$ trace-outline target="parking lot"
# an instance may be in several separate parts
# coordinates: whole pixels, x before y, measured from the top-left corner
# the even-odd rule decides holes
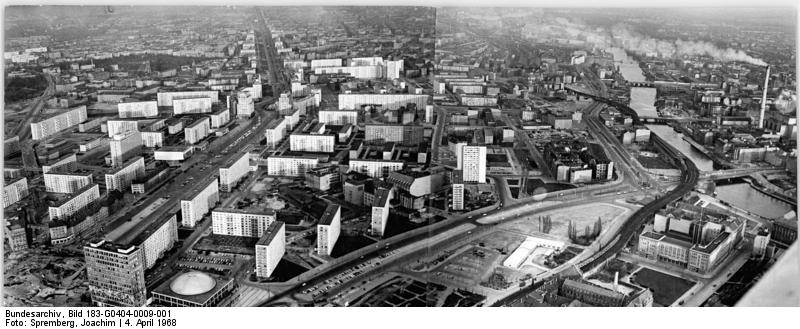
[[[487,277],[501,256],[500,253],[495,250],[478,247],[473,247],[453,257],[437,268],[432,271],[429,277],[430,281],[453,287],[466,288],[477,285]]]

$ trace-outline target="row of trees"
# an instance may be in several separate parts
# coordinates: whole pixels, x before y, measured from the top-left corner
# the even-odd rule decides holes
[[[568,236],[572,242],[582,244],[588,244],[592,241],[599,236],[602,230],[602,222],[600,216],[597,220],[593,225],[588,225],[584,227],[584,231],[583,235],[579,236],[578,233],[578,229],[574,223],[571,220],[568,225]]]
[[[539,231],[546,234],[549,233],[552,227],[552,223],[551,216],[547,215],[548,216],[539,216],[537,219],[539,227]]]

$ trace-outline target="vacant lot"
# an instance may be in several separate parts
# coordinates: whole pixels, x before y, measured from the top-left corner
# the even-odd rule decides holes
[[[623,207],[605,203],[596,203],[546,212],[523,218],[504,225],[501,227],[527,235],[544,234],[544,232],[539,232],[538,216],[550,216],[552,221],[552,227],[546,235],[569,243],[568,232],[568,226],[570,221],[572,221],[580,235],[586,226],[591,227],[600,217],[604,232],[610,225],[610,223],[622,216],[626,215],[631,211]]]

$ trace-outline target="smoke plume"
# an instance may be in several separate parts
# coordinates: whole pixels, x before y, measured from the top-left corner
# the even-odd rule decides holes
[[[553,39],[566,38],[582,40],[593,44],[600,49],[620,48],[639,54],[656,53],[660,56],[667,58],[678,58],[698,56],[708,56],[721,61],[739,61],[761,66],[767,65],[763,60],[750,56],[744,51],[730,48],[722,49],[711,43],[703,41],[665,40],[655,39],[632,30],[629,26],[622,24],[617,25],[608,30],[598,27],[593,28],[576,21],[571,21],[562,17],[557,17],[552,19],[551,23],[544,22],[528,27],[527,31],[530,36],[537,38],[548,38]]]

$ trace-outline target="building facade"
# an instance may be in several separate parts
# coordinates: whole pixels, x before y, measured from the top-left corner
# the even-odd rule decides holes
[[[145,306],[147,301],[144,271],[144,263],[141,249],[135,246],[125,246],[112,244],[103,240],[84,245],[84,252],[89,290],[93,302],[96,306],[105,307],[111,306],[132,307],[140,307]]]
[[[328,205],[318,223],[317,228],[317,254],[324,255],[330,256],[337,241],[340,234],[341,218],[341,206],[334,204]]]
[[[212,211],[212,229],[214,234],[236,236],[255,237],[259,237],[263,236],[267,229],[277,219],[274,210],[269,209],[266,211],[248,211],[229,208],[225,208]]]
[[[298,156],[271,156],[267,158],[267,173],[271,176],[291,176],[293,177],[304,176],[307,170],[318,166],[319,160],[317,157]]]
[[[248,152],[242,152],[242,153],[231,159],[223,166],[219,168],[220,177],[219,190],[225,192],[231,192],[234,186],[239,183],[240,180],[247,175],[250,169],[250,156]]]
[[[33,140],[41,140],[53,135],[64,130],[77,125],[87,120],[87,107],[83,105],[55,115],[41,121],[31,123],[31,135]]]
[[[50,220],[53,221],[61,219],[65,219],[92,204],[100,198],[99,188],[99,184],[93,184],[88,186],[67,198],[53,205],[48,207],[48,212]]]
[[[192,191],[189,197],[181,200],[182,220],[182,225],[186,227],[194,227],[199,220],[212,209],[219,202],[218,177],[214,177],[208,180],[207,183],[199,187]]]
[[[266,278],[270,277],[279,263],[285,253],[285,224],[280,221],[273,221],[269,226],[256,244],[256,253],[255,257],[256,261],[255,270],[256,276],[260,278]]]

